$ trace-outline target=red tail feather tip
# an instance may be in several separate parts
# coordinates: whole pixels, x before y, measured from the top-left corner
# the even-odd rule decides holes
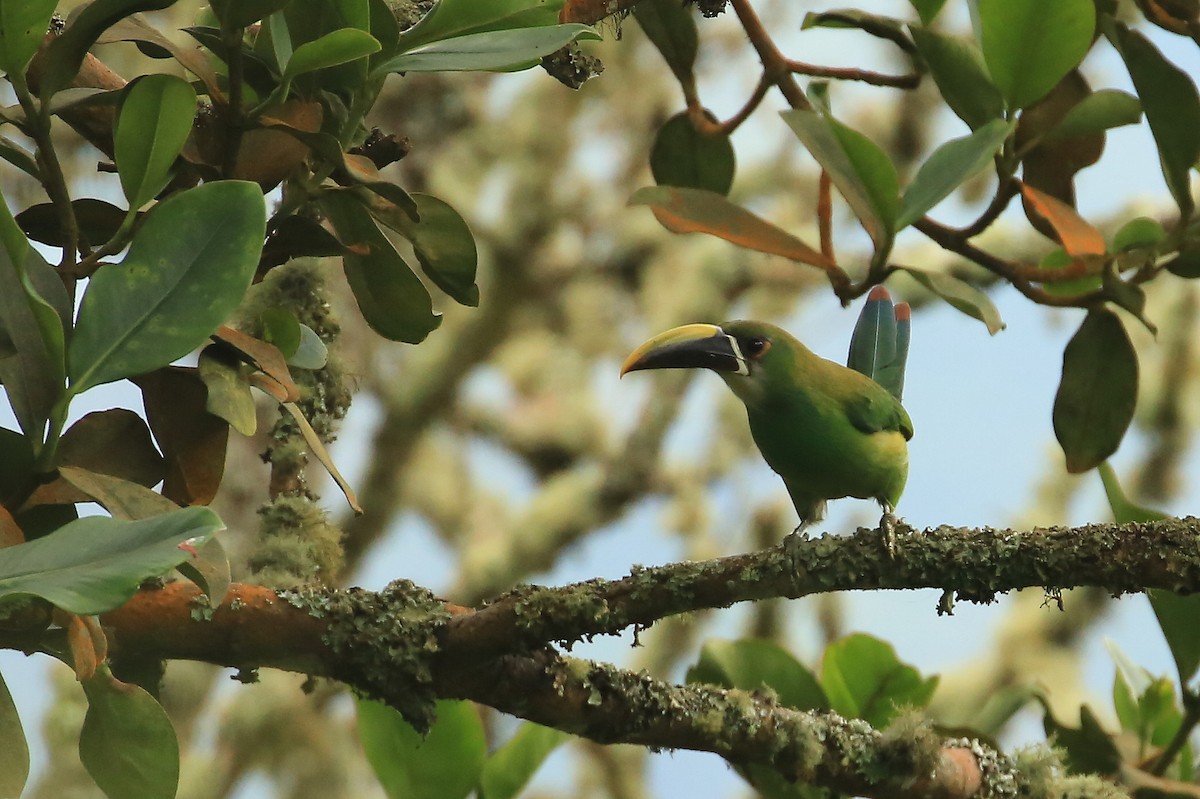
[[[911,309],[908,303],[897,303],[894,308],[894,313],[896,321],[907,321],[911,319]]]
[[[868,302],[872,301],[887,300],[891,299],[890,293],[888,291],[884,286],[878,285],[871,289],[867,297]]]

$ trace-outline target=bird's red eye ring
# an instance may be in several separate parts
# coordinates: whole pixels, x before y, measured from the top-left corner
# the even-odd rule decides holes
[[[748,339],[744,341],[742,348],[746,356],[755,359],[759,358],[769,350],[771,343],[768,339],[756,336]]]

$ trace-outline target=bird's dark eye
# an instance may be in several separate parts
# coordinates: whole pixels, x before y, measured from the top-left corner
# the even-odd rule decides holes
[[[770,341],[763,337],[756,336],[745,339],[741,342],[743,351],[746,356],[750,358],[759,358],[770,348]]]

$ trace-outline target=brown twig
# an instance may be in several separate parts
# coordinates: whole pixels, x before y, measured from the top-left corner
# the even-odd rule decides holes
[[[854,68],[842,68],[822,66],[789,59],[785,62],[791,72],[810,76],[862,82],[870,85],[906,89],[916,89],[919,85],[922,75],[915,73],[895,76]]]

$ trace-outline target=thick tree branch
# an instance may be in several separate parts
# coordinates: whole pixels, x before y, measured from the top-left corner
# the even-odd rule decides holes
[[[860,795],[965,797],[997,790],[996,778],[1036,796],[1050,790],[1044,768],[1040,777],[1018,774],[1004,757],[970,742],[941,742],[927,728],[909,721],[887,735],[831,714],[803,713],[780,706],[772,697],[704,686],[676,686],[604,665],[562,657],[551,645],[650,624],[666,616],[743,601],[851,589],[940,587],[972,601],[990,601],[997,592],[1042,585],[1054,590],[1091,584],[1116,594],[1154,587],[1188,592],[1200,589],[1200,519],[1175,519],[1149,524],[1105,525],[1025,531],[940,528],[918,532],[902,525],[895,560],[887,556],[879,530],[861,530],[853,536],[790,540],[757,553],[644,569],[616,582],[596,580],[560,588],[525,588],[501,597],[479,611],[456,606],[402,580],[377,593],[354,589],[281,592],[240,584],[208,618],[198,611],[199,590],[185,582],[143,592],[102,619],[115,652],[134,651],[141,657],[197,660],[240,669],[271,667],[330,677],[390,703],[418,726],[429,722],[434,697],[464,698],[599,741],[712,751],[740,766],[765,765],[784,775]],[[38,629],[15,632],[10,618],[0,645],[30,651],[41,649]]]

